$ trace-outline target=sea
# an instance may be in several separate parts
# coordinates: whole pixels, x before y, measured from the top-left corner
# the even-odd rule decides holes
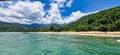
[[[0,55],[120,55],[120,42],[118,42],[116,41],[120,39],[120,38],[105,37],[89,36],[73,35],[69,35],[65,34],[67,35],[57,34],[48,34],[36,32],[25,33],[19,32],[0,32]]]

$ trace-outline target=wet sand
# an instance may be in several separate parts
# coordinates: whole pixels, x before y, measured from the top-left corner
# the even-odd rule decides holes
[[[82,35],[91,36],[104,37],[120,37],[120,32],[105,32],[93,31],[89,31],[87,32],[39,32],[39,33],[52,34],[61,34],[74,35]]]

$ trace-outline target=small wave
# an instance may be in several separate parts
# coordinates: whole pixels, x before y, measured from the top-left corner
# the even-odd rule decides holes
[[[120,39],[117,39],[117,42],[120,42]]]

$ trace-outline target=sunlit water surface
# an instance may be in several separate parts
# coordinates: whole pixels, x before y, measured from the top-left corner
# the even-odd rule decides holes
[[[120,55],[120,43],[115,40],[120,39],[118,38],[111,38],[97,37],[87,36],[83,36],[67,35],[60,35],[50,34],[34,33],[27,34],[12,32],[14,33],[6,32],[0,32],[0,55]]]

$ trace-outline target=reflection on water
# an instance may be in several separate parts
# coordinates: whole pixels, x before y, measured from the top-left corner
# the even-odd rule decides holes
[[[48,34],[32,33],[29,34],[15,33],[16,32],[12,33],[4,32],[3,34],[1,31],[0,36],[0,55],[120,55],[120,43],[115,40],[120,39],[118,38],[105,38],[85,36],[81,36],[67,35],[58,35]]]

